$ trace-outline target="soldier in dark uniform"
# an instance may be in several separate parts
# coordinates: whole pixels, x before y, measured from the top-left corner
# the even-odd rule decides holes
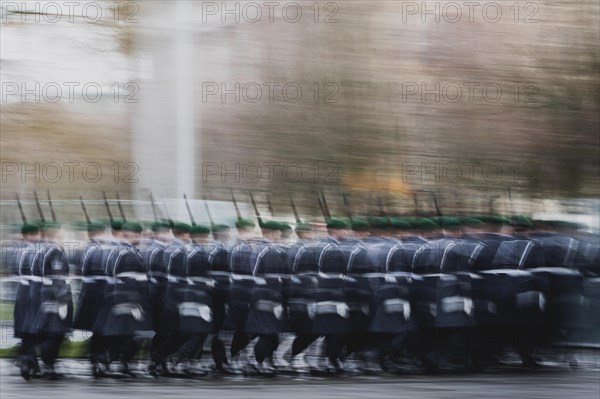
[[[259,252],[257,256],[252,274],[255,278],[250,301],[250,306],[245,331],[250,336],[259,336],[254,348],[258,371],[265,373],[271,373],[275,371],[273,364],[273,355],[279,344],[278,334],[282,331],[285,322],[286,304],[284,298],[284,290],[287,285],[291,275],[287,268],[287,249],[278,243],[281,237],[282,226],[274,221],[268,221],[263,223],[261,227],[263,238]]]
[[[313,301],[309,292],[316,284],[315,277],[318,273],[318,245],[314,245],[312,223],[300,222],[296,225],[295,230],[298,240],[287,248],[287,268],[293,275],[287,290],[287,307],[288,327],[295,335],[291,345],[291,366],[297,371],[301,372],[308,369],[308,365],[304,359],[303,352],[316,338],[312,331],[312,314],[309,310]]]
[[[366,348],[369,343],[369,328],[371,313],[372,282],[368,274],[375,271],[366,265],[367,242],[372,245],[380,239],[383,243],[387,238],[370,236],[370,225],[363,218],[353,218],[351,222],[351,236],[340,240],[340,248],[344,253],[344,261],[346,265],[346,272],[349,277],[345,289],[346,300],[349,308],[349,315],[351,331],[348,335],[344,352],[344,358],[350,355],[361,351]]]
[[[209,240],[210,229],[206,226],[200,225],[193,225],[190,230],[190,236],[192,243],[190,250],[186,254],[184,273],[175,272],[176,265],[171,265],[170,275],[179,277],[183,274],[188,282],[181,287],[181,297],[178,305],[179,333],[182,339],[181,347],[174,353],[175,364],[183,364],[185,372],[189,372],[189,365],[192,360],[199,356],[205,341],[209,333],[213,332],[213,320],[212,291],[216,282],[209,277],[210,267],[211,244]]]
[[[164,327],[161,323],[161,317],[165,300],[165,293],[167,285],[167,270],[164,261],[164,253],[166,248],[172,240],[171,227],[169,223],[158,221],[151,224],[151,230],[153,234],[152,242],[148,246],[143,253],[144,262],[148,275],[148,289],[152,315],[154,334],[150,347],[150,361],[148,367],[149,374],[155,375],[158,366],[164,372],[168,371],[163,359],[157,357],[158,352],[164,343],[167,337]]]
[[[102,223],[91,222],[87,226],[89,241],[82,251],[80,259],[82,284],[74,319],[74,328],[92,331],[88,349],[89,357],[92,364],[93,376],[98,377],[101,372],[98,365],[108,363],[106,350],[102,336],[97,332],[93,331],[95,324],[101,310],[105,292],[106,280],[105,266],[104,261],[110,248],[110,243],[104,236],[106,229]]]
[[[41,238],[39,226],[30,223],[26,223],[21,227],[22,241],[20,241],[16,250],[12,255],[10,262],[10,267],[16,275],[21,279],[17,289],[13,315],[13,325],[15,337],[20,338],[21,342],[17,356],[17,364],[24,379],[29,379],[32,370],[37,371],[39,367],[37,363],[35,348],[36,342],[36,336],[26,321],[32,312],[37,312],[40,303],[34,304],[31,301],[31,290],[33,284],[39,284],[42,282],[34,282],[32,278],[32,268],[34,260],[38,252],[41,248]]]
[[[235,371],[243,371],[244,367],[240,359],[241,352],[244,350],[253,338],[246,333],[246,323],[250,309],[250,302],[254,279],[252,275],[256,264],[256,260],[264,243],[262,237],[258,237],[254,234],[255,226],[254,221],[247,219],[238,219],[236,222],[236,227],[238,231],[238,239],[233,246],[230,253],[231,279],[229,294],[229,308],[231,320],[233,325],[234,333],[230,349],[231,358],[233,359],[232,366]]]
[[[121,234],[123,241],[113,244],[108,254],[105,264],[108,280],[105,290],[105,305],[96,322],[95,331],[100,331],[105,338],[110,356],[110,360],[120,360],[123,374],[132,375],[129,365],[138,349],[134,337],[140,331],[152,331],[152,315],[149,301],[147,283],[147,274],[141,253],[137,250],[143,226],[136,222],[127,222],[122,225]]]
[[[227,367],[229,363],[226,353],[225,344],[219,335],[221,331],[225,329],[228,320],[227,307],[229,300],[229,288],[231,272],[229,261],[229,255],[227,251],[226,246],[229,240],[229,226],[220,224],[214,224],[211,229],[214,241],[202,245],[208,254],[209,269],[208,276],[215,282],[215,286],[211,289],[213,316],[213,335],[211,343],[211,352],[215,365],[216,370],[220,372],[229,372]]]
[[[179,306],[183,301],[183,293],[187,285],[187,278],[186,274],[188,247],[191,244],[190,235],[191,226],[185,223],[179,222],[174,222],[172,229],[174,237],[171,242],[164,250],[162,263],[167,274],[167,280],[163,307],[160,318],[160,324],[159,328],[162,329],[166,337],[163,344],[152,354],[152,358],[156,363],[164,366],[168,358],[180,349],[186,339],[185,335],[181,333],[179,311]]]
[[[317,287],[314,291],[315,295],[313,330],[315,337],[324,336],[325,348],[325,356],[329,363],[329,367],[333,368],[336,372],[343,372],[344,370],[340,363],[342,352],[347,341],[347,336],[350,331],[349,310],[345,296],[347,265],[344,253],[340,247],[340,242],[348,237],[350,233],[350,226],[341,219],[332,218],[327,221],[327,226],[329,237],[321,241],[323,245],[319,255],[318,265],[319,271],[317,278]],[[304,343],[309,345],[312,340]]]
[[[46,222],[42,228],[42,237],[45,243],[33,264],[32,275],[41,278],[41,284],[32,297],[39,297],[39,308],[34,317],[32,328],[37,334],[41,355],[48,376],[55,379],[58,375],[54,369],[54,365],[58,356],[59,350],[66,334],[72,329],[73,313],[73,304],[71,290],[67,280],[69,275],[69,264],[63,248],[58,242],[61,237],[62,225],[56,222]]]
[[[464,332],[475,326],[470,275],[461,273],[466,269],[468,273],[468,262],[476,248],[454,237],[460,230],[460,222],[454,217],[444,217],[439,220],[441,229],[446,235],[430,240],[419,248],[413,260],[413,270],[418,277],[415,281],[415,288],[416,316],[421,332],[421,356],[423,364],[428,371],[436,371],[441,356],[447,355],[449,350],[453,353],[463,356],[467,353],[468,336]],[[461,360],[464,366],[468,364],[464,356]]]

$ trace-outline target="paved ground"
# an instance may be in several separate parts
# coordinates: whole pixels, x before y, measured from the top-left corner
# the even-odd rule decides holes
[[[112,379],[92,380],[87,365],[84,361],[68,360],[61,363],[68,376],[58,381],[34,380],[26,382],[21,379],[11,361],[4,359],[0,361],[0,395],[1,399],[18,398],[114,398],[145,399],[157,397],[182,398],[258,398],[262,399],[329,398],[369,398],[374,399],[397,398],[518,398],[600,398],[600,369],[594,367],[571,371],[564,367],[555,367],[543,370],[526,372],[514,369],[478,374],[431,376],[423,375],[388,376],[299,377],[295,376],[280,376],[273,378],[249,377],[218,377],[212,376],[189,379],[162,378],[154,379],[145,376],[124,380]]]

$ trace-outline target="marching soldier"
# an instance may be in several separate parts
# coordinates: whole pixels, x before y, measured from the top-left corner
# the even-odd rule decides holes
[[[38,342],[47,375],[52,378],[59,377],[54,368],[62,342],[66,333],[71,330],[73,318],[73,305],[70,285],[68,284],[69,268],[67,257],[62,246],[58,243],[62,232],[62,225],[57,222],[46,222],[42,228],[42,239],[46,242],[37,255],[32,268],[32,275],[40,279],[41,283],[32,294],[32,298],[39,298],[39,306],[33,320],[32,329],[38,336]]]
[[[264,243],[262,237],[256,237],[254,233],[255,225],[253,221],[239,217],[236,222],[236,226],[239,236],[230,253],[231,279],[229,294],[229,309],[234,331],[234,334],[230,349],[231,358],[233,359],[233,366],[236,371],[242,371],[243,367],[240,360],[240,355],[253,338],[246,333],[246,323],[250,309],[250,302],[254,278],[252,275],[256,264],[256,260],[261,250]]]
[[[152,241],[143,253],[144,259],[144,263],[148,276],[148,291],[152,314],[154,334],[150,347],[150,353],[151,359],[147,369],[152,376],[156,374],[157,367],[160,367],[162,372],[167,372],[167,367],[163,359],[157,356],[158,352],[167,338],[167,334],[161,320],[163,310],[165,301],[165,295],[168,279],[167,269],[164,260],[164,254],[165,250],[172,240],[171,225],[165,222],[157,221],[150,226],[153,236]]]
[[[110,249],[110,245],[104,234],[106,229],[102,223],[90,222],[87,226],[89,241],[82,251],[80,263],[82,283],[74,320],[74,328],[93,332],[90,338],[88,351],[90,360],[92,364],[92,372],[95,377],[100,376],[101,372],[99,365],[108,363],[104,340],[98,331],[94,331],[94,326],[102,308],[107,280],[104,262]]]
[[[32,303],[32,285],[41,283],[32,277],[32,269],[35,258],[38,252],[41,248],[41,239],[40,230],[37,225],[29,223],[25,223],[21,228],[22,239],[11,259],[11,268],[20,279],[15,301],[13,315],[13,325],[15,337],[20,338],[21,342],[17,356],[17,363],[20,369],[21,375],[25,380],[29,379],[32,371],[39,370],[35,351],[36,341],[36,335],[31,329],[30,325],[31,323],[30,314],[37,311],[39,303]]]
[[[189,373],[189,362],[197,357],[202,348],[207,337],[213,330],[213,316],[211,292],[216,282],[209,277],[210,265],[210,247],[209,238],[210,230],[207,226],[195,225],[190,228],[190,237],[193,243],[184,262],[185,269],[180,274],[177,270],[179,263],[170,265],[170,276],[179,278],[183,276],[187,279],[187,284],[182,285],[180,301],[178,305],[179,315],[179,333],[182,339],[181,345],[173,356],[176,364],[184,363],[184,371]]]
[[[141,253],[136,249],[141,237],[142,227],[138,222],[125,222],[121,230],[122,242],[111,246],[105,265],[107,274],[109,278],[105,290],[105,304],[96,322],[95,331],[99,331],[105,337],[110,357],[109,361],[120,360],[122,367],[122,372],[127,375],[134,376],[129,367],[130,363],[138,349],[134,337],[140,331],[150,331],[152,327],[152,315],[149,304],[147,285],[147,274]]]
[[[272,374],[275,370],[273,364],[273,355],[279,344],[278,334],[282,330],[285,312],[284,289],[290,276],[287,266],[287,248],[277,243],[281,238],[281,225],[274,221],[263,222],[261,227],[263,238],[258,255],[257,255],[252,273],[254,277],[254,285],[251,290],[250,307],[246,323],[245,331],[250,336],[259,336],[254,348],[255,358],[259,372]]]
[[[183,302],[183,291],[187,285],[187,279],[186,272],[188,247],[191,243],[190,236],[191,226],[185,223],[177,222],[173,224],[172,230],[174,238],[168,246],[164,249],[163,258],[164,267],[167,274],[167,280],[163,307],[160,318],[160,324],[159,328],[163,331],[166,337],[163,344],[153,353],[152,357],[155,362],[164,368],[166,364],[168,357],[177,352],[186,339],[181,333],[180,327],[179,304]]]
[[[215,286],[211,289],[213,312],[213,337],[211,343],[211,352],[215,365],[217,371],[227,373],[228,369],[224,367],[229,364],[224,343],[219,335],[221,331],[225,329],[229,320],[227,311],[227,307],[229,302],[229,287],[231,274],[231,270],[229,262],[229,253],[227,252],[226,245],[229,241],[229,226],[220,224],[213,224],[211,230],[214,241],[202,246],[208,254],[209,269],[208,276],[215,282]]]

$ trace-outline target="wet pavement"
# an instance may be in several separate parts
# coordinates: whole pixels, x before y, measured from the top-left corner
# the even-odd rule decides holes
[[[158,397],[193,398],[233,398],[288,399],[312,397],[333,399],[338,398],[454,398],[479,397],[502,398],[600,398],[600,369],[592,364],[586,364],[578,370],[571,370],[567,367],[557,365],[534,371],[524,371],[517,368],[510,368],[478,374],[452,374],[431,376],[422,374],[390,375],[351,375],[321,377],[285,375],[269,378],[257,376],[222,376],[211,374],[204,377],[182,378],[154,378],[140,372],[137,378],[103,378],[95,381],[91,376],[88,363],[83,360],[61,360],[60,370],[66,374],[60,380],[33,379],[28,382],[23,381],[11,360],[1,359],[0,363],[1,399],[42,397],[68,399],[73,398],[109,398],[126,397],[131,399]],[[138,371],[143,370],[144,364],[138,364]]]

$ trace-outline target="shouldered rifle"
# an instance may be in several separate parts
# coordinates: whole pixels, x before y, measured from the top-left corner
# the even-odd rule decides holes
[[[378,206],[379,213],[381,217],[387,217],[387,213],[386,213],[383,205],[383,201],[381,196],[378,196],[377,202]]]
[[[290,196],[290,200],[291,206],[296,222],[297,223],[301,223],[301,220],[298,213],[293,199],[291,193]]]
[[[209,207],[208,203],[206,199],[206,196],[203,196],[203,199],[205,207],[209,220],[211,227],[211,229],[213,229],[215,225]]]
[[[118,192],[117,191],[116,196],[117,202],[120,213],[124,223],[128,222],[127,221],[124,211],[121,204]]]
[[[110,222],[112,223],[114,219],[108,203],[107,197],[105,192],[103,192],[103,196],[104,202]]]
[[[174,226],[174,221],[171,217],[169,213],[168,209],[164,200],[162,201],[165,212],[165,213],[167,216],[168,222],[170,227],[173,228]]]
[[[320,209],[323,217],[326,223],[328,221],[328,217],[326,212],[321,198],[318,192],[317,194],[317,198]]]
[[[155,222],[158,222],[158,214],[156,208],[156,206],[152,192],[150,192],[150,198],[153,215]]]
[[[91,221],[85,206],[82,196],[80,195],[79,197],[81,206],[84,214],[85,216],[86,221],[88,225],[92,222]]]
[[[46,222],[40,203],[36,191],[34,191],[34,196],[36,204],[42,223],[44,223]]]
[[[254,198],[253,195],[252,191],[249,191],[250,197],[252,202],[259,226],[260,227],[262,228],[263,226],[263,222],[257,206]]]
[[[348,197],[346,193],[342,193],[344,207],[346,210],[347,215],[351,223],[352,223],[352,213]]]
[[[331,214],[329,209],[325,195],[323,190],[321,190],[321,193],[323,204],[324,209],[327,215],[327,219],[329,219],[331,218]]]
[[[238,220],[241,220],[242,218],[240,210],[239,210],[237,202],[234,194],[233,189],[230,189],[231,194],[237,217]]]
[[[415,216],[419,216],[420,215],[418,203],[418,195],[416,191],[414,194],[413,192],[413,200],[415,208]]]
[[[436,212],[438,216],[442,216],[442,213],[440,209],[435,191],[431,191],[431,193],[433,197],[434,205],[436,209]]]
[[[27,223],[27,219],[23,210],[22,203],[21,205],[20,199],[18,193],[16,193],[16,197],[17,203],[21,216],[21,217],[23,224],[25,224]]]
[[[196,226],[196,224],[191,210],[188,202],[186,194],[183,194],[187,211],[189,215],[192,226]]]
[[[48,201],[51,213],[52,219],[55,223],[57,221],[55,211],[54,211],[51,197],[50,192],[51,191],[47,190]]]
[[[274,216],[273,209],[271,201],[271,198],[269,194],[267,194],[266,197],[267,205],[270,213],[273,218]]]

